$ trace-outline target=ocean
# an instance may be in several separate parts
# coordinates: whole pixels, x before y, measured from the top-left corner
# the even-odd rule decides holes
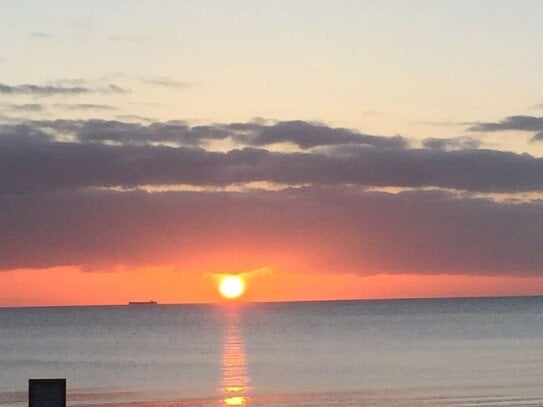
[[[543,406],[543,297],[492,298],[268,303],[254,303],[231,305],[180,305],[14,308],[0,309],[0,407],[19,407],[27,404],[28,378],[66,377],[69,406],[149,407],[202,406],[478,406]]]

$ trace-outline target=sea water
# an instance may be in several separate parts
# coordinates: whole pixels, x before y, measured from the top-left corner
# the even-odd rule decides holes
[[[543,297],[538,297],[360,301],[237,304],[231,305],[183,305],[15,308],[0,309],[0,407],[26,405],[28,378],[66,377],[69,406],[215,406],[224,405],[259,406],[543,406]]]

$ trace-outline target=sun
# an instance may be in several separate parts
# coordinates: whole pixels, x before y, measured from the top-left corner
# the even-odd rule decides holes
[[[239,297],[244,293],[245,289],[245,282],[240,277],[231,275],[225,277],[221,279],[219,286],[219,291],[222,296],[227,299],[235,299]]]

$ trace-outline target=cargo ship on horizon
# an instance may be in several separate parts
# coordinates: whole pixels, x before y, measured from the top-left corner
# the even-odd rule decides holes
[[[130,305],[155,305],[159,304],[155,301],[151,300],[149,301],[131,301],[127,303]]]

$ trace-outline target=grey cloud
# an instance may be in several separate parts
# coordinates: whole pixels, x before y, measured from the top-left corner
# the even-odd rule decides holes
[[[537,133],[531,138],[531,142],[539,142],[543,141],[543,131]]]
[[[36,123],[38,125],[64,131],[71,131],[82,141],[111,141],[123,143],[139,143],[164,141],[192,145],[199,145],[208,140],[224,139],[230,137],[235,141],[247,146],[261,147],[280,143],[289,142],[303,149],[326,146],[333,146],[353,144],[366,145],[387,148],[403,148],[407,146],[407,140],[400,136],[390,137],[373,136],[358,133],[352,130],[337,128],[332,128],[319,124],[297,121],[270,123],[252,122],[190,126],[184,122],[176,121],[151,123],[147,125],[113,121],[98,120],[80,121],[58,120]]]
[[[104,87],[98,88],[94,91],[106,94],[121,94],[128,93],[131,91],[120,86],[113,84],[111,84]]]
[[[168,122],[157,122],[146,125],[138,123],[130,123],[112,120],[111,121],[91,119],[87,121],[81,120],[77,121],[65,120],[61,120],[46,122],[37,122],[41,126],[64,132],[72,132],[77,139],[82,142],[103,142],[110,141],[122,144],[147,144],[155,142],[167,142],[194,145],[202,138],[213,138],[212,129],[208,131],[201,127],[196,127],[190,128],[186,123],[174,121]],[[221,137],[227,137],[226,133]]]
[[[191,84],[187,82],[183,82],[175,80],[162,76],[158,77],[154,77],[144,78],[141,79],[144,83],[152,85],[156,85],[165,87],[176,88],[186,88],[191,86]]]
[[[511,116],[506,118],[499,122],[483,122],[474,124],[472,127],[468,128],[469,131],[492,132],[497,131],[511,130],[526,131],[538,131],[543,130],[543,117],[527,116],[519,115],[517,116]]]
[[[427,138],[423,140],[423,146],[427,148],[439,150],[455,150],[476,149],[481,146],[481,141],[470,137],[458,137],[456,138]]]
[[[108,105],[100,104],[94,104],[80,103],[70,104],[64,103],[62,104],[54,104],[53,107],[69,110],[74,110],[78,111],[85,110],[92,110],[107,111],[116,110],[116,108],[112,106]]]
[[[306,122],[251,122],[192,126],[182,120],[147,124],[99,120],[32,121],[0,128],[0,270],[76,265],[93,269],[119,265],[169,265],[188,272],[207,265],[214,270],[230,266],[245,270],[265,265],[287,271],[296,255],[296,271],[315,270],[364,274],[391,273],[543,276],[543,201],[511,203],[422,190],[393,194],[366,191],[365,186],[433,187],[492,192],[543,191],[543,159],[528,155],[474,148],[469,138],[424,141],[427,148],[410,148],[407,139],[364,135],[355,131]],[[307,184],[311,186],[274,191],[216,192],[142,192],[137,186],[179,184],[221,186],[252,181],[267,181],[293,185]],[[240,144],[240,148],[225,152],[205,150],[206,141],[227,138]],[[263,147],[282,142],[294,143],[300,150],[287,152],[270,152]],[[244,256],[222,257],[221,253],[236,253],[244,247]],[[128,188],[119,192],[107,187]]]
[[[220,256],[223,252],[236,253],[241,248],[247,248],[243,256],[235,256],[235,267],[245,269],[268,265],[284,270],[292,266],[292,253],[298,255],[297,271],[347,272],[361,274],[389,273],[541,276],[543,272],[543,204],[539,202],[516,204],[465,198],[460,199],[444,193],[416,192],[393,194],[369,192],[346,186],[304,188],[271,192],[164,192],[158,193],[95,191],[72,191],[44,194],[0,195],[0,269],[35,268],[69,265],[79,265],[91,268],[121,264],[134,265],[156,264],[173,266],[185,272],[204,266],[226,267],[228,260]]]
[[[0,94],[21,95],[49,96],[60,95],[69,96],[93,93],[116,94],[129,92],[128,90],[113,84],[99,88],[91,88],[83,86],[66,86],[44,85],[27,84],[15,85],[0,84]]]
[[[156,120],[152,118],[138,115],[130,114],[126,114],[124,115],[116,115],[115,117],[120,120],[124,120],[142,122],[152,122]]]
[[[38,85],[28,84],[16,85],[12,86],[4,84],[0,84],[0,93],[5,94],[30,94],[43,96],[58,95],[74,95],[88,93],[92,91],[88,88],[82,87],[64,87],[48,85]]]
[[[222,139],[231,135],[229,125],[192,127],[183,122],[153,123],[147,126],[142,124],[92,120],[86,121],[59,120],[50,122],[33,122],[22,127],[3,127],[0,131],[11,136],[2,140],[0,146],[0,193],[19,193],[93,187],[133,187],[146,184],[156,185],[171,184],[213,185],[221,186],[254,181],[267,181],[288,184],[336,185],[355,184],[366,186],[435,187],[487,192],[543,191],[543,159],[528,155],[482,149],[450,151],[431,149],[406,149],[401,142],[391,149],[390,139],[371,136],[372,145],[365,144],[366,139],[361,135],[361,145],[346,144],[331,147],[323,151],[273,152],[260,148],[247,147],[226,152],[208,151],[200,147],[202,140]],[[238,137],[241,131],[247,138],[251,134],[256,138],[263,132],[269,136],[275,126],[279,126],[278,139],[283,141],[284,127],[280,124],[237,123],[230,126],[237,129],[233,137]],[[74,136],[76,142],[54,141],[50,136],[51,129]],[[28,133],[32,130],[38,136],[15,143],[17,132]],[[350,134],[340,130],[339,134],[347,144],[351,142]],[[329,132],[325,130],[323,143],[329,142]],[[176,146],[156,145],[157,142],[167,142]],[[44,139],[37,137],[43,133]]]
[[[73,86],[84,86],[89,82],[87,79],[81,78],[63,78],[48,82],[48,84],[55,86],[63,87],[66,86],[70,87]]]
[[[18,146],[21,148],[26,148],[24,146],[48,143],[53,141],[52,136],[32,126],[25,124],[20,124],[16,125],[0,125],[0,148]]]
[[[273,126],[261,126],[261,132],[249,142],[254,146],[264,146],[284,142],[289,142],[295,144],[299,147],[304,149],[326,145],[357,144],[365,144],[386,147],[398,148],[406,146],[406,140],[399,136],[389,138],[360,134],[352,130],[340,128],[332,128],[323,125],[301,121],[291,121],[287,122],[280,122]]]
[[[14,111],[35,112],[39,112],[44,110],[44,106],[41,104],[32,103],[30,104],[7,104],[7,106],[10,110]]]

